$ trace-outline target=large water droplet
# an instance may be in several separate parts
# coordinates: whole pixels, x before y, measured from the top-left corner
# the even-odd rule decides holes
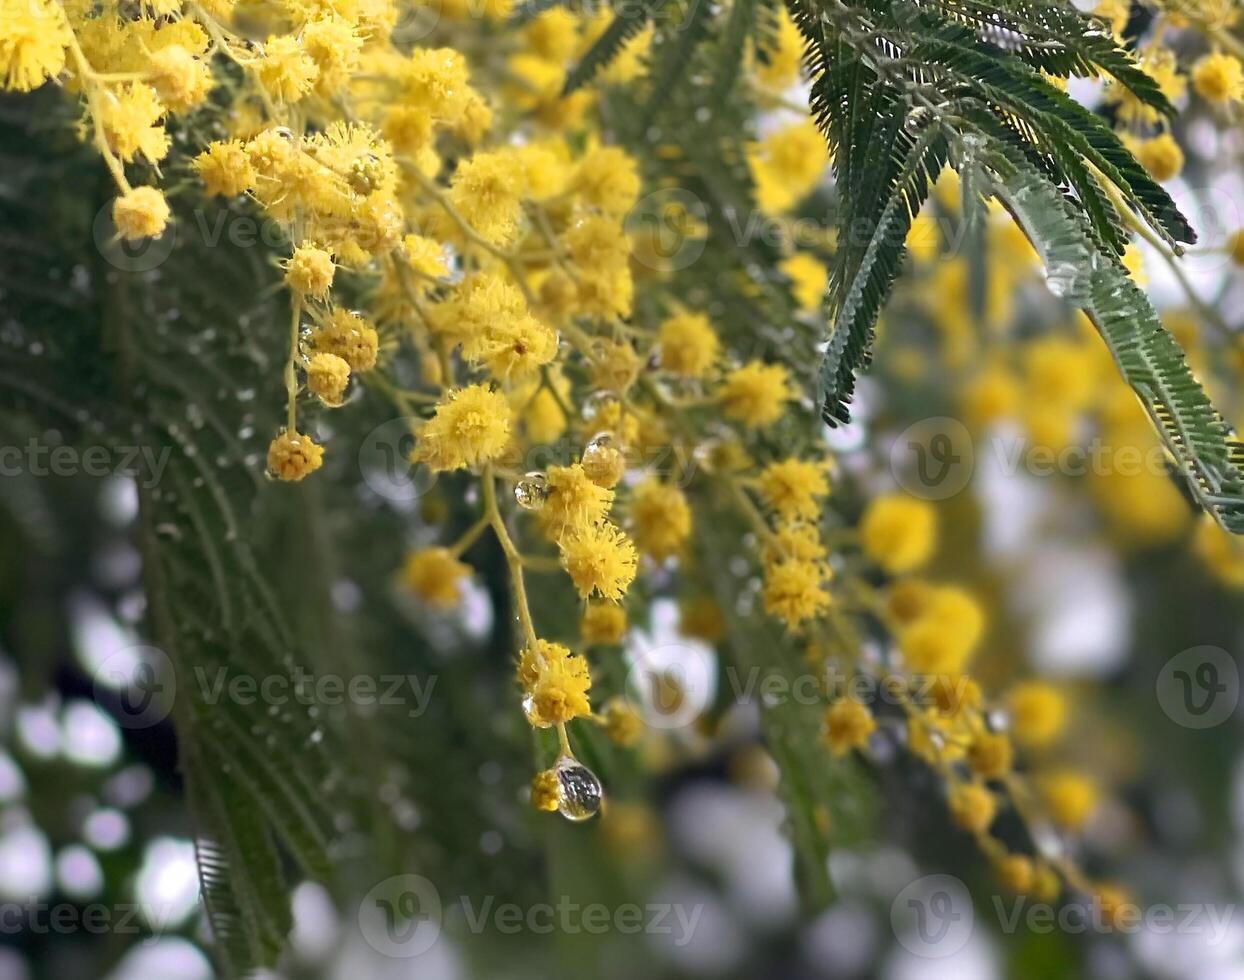
[[[529,510],[537,510],[542,507],[549,493],[547,479],[544,473],[537,471],[528,473],[515,483],[514,492],[515,498],[520,507]]]
[[[618,397],[614,392],[606,390],[600,390],[589,395],[584,401],[582,407],[582,416],[584,420],[591,421],[596,418],[604,411],[618,402]]]
[[[598,813],[603,801],[603,789],[600,781],[596,774],[575,760],[568,757],[562,757],[556,764],[559,794],[559,811],[566,819],[577,822],[589,819]]]

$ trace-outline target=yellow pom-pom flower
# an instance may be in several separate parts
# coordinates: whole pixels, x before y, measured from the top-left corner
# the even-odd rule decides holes
[[[602,523],[576,529],[561,543],[561,561],[581,597],[585,598],[594,593],[613,601],[621,599],[635,577],[637,562],[635,545],[627,535],[611,523]]]
[[[66,49],[73,39],[63,8],[51,0],[0,0],[0,87],[21,92],[34,90],[49,79],[56,78],[65,67]]]
[[[319,468],[322,464],[323,448],[308,436],[295,431],[283,430],[271,441],[267,455],[267,471],[276,478],[288,482],[299,481]]]
[[[830,597],[822,584],[827,576],[827,570],[822,563],[796,559],[766,564],[764,571],[763,602],[766,613],[775,617],[792,629],[798,629],[804,622],[821,614],[829,607]]]
[[[820,512],[821,501],[829,492],[826,474],[828,467],[826,463],[789,458],[772,463],[761,472],[758,483],[760,492],[766,504],[786,520],[814,520]]]
[[[580,158],[573,183],[573,188],[585,204],[599,209],[607,215],[618,217],[626,215],[638,200],[641,185],[636,161],[620,148],[611,146],[594,146]]]
[[[433,470],[442,471],[475,466],[494,460],[505,451],[511,436],[512,413],[508,402],[503,394],[485,385],[471,385],[448,393],[438,404],[434,416],[419,431],[415,459],[424,461]]]
[[[912,571],[925,564],[932,556],[936,546],[937,528],[936,514],[932,506],[927,502],[900,495],[890,495],[877,498],[869,505],[860,522],[860,542],[865,555],[890,574],[900,574]]]
[[[1224,53],[1212,53],[1206,55],[1196,62],[1192,71],[1193,88],[1199,96],[1211,102],[1222,104],[1241,101],[1244,97],[1244,66],[1238,58]]]
[[[318,77],[318,67],[310,54],[305,51],[299,39],[289,35],[281,35],[267,39],[263,46],[263,55],[256,65],[256,76],[270,98],[277,103],[295,103],[310,92]]]
[[[580,624],[580,634],[584,643],[590,644],[613,645],[619,643],[625,634],[627,626],[627,619],[625,610],[622,606],[610,603],[592,603],[587,606],[582,616]]]
[[[1154,179],[1161,182],[1172,180],[1182,172],[1185,160],[1182,148],[1170,133],[1163,133],[1141,143],[1136,150],[1137,158]]]
[[[1062,732],[1066,717],[1066,706],[1064,697],[1056,688],[1044,682],[1030,681],[1015,685],[1008,694],[1007,703],[1010,719],[1010,731],[1017,742],[1027,748],[1039,749],[1050,745]]]
[[[997,779],[1003,777],[1010,771],[1013,755],[1010,741],[1006,734],[983,732],[976,735],[969,746],[967,757],[969,766],[976,775],[985,779]]]
[[[349,364],[340,356],[330,353],[314,353],[309,358],[306,369],[307,387],[326,406],[338,408],[343,402],[350,376]]]
[[[521,213],[519,171],[515,160],[506,152],[480,152],[459,163],[450,182],[449,200],[462,217],[481,237],[495,244],[503,244],[511,240],[516,232]]]
[[[822,727],[822,737],[835,756],[840,757],[845,755],[854,748],[862,748],[866,746],[869,738],[876,729],[876,723],[870,710],[863,704],[852,698],[842,698],[831,705],[825,712]]]
[[[696,378],[704,376],[713,365],[719,355],[719,341],[706,316],[702,314],[680,313],[666,319],[660,326],[658,336],[661,369],[683,377]]]
[[[952,817],[959,826],[974,833],[984,833],[993,822],[997,811],[996,801],[992,793],[984,786],[977,783],[962,783],[952,788],[949,799],[949,805]]]
[[[449,609],[458,605],[461,597],[460,583],[471,575],[471,567],[461,562],[448,548],[436,547],[411,552],[406,558],[402,568],[401,579],[404,586],[432,606],[441,609]]]
[[[286,284],[296,292],[316,299],[325,297],[331,288],[334,277],[335,267],[332,254],[316,246],[299,246],[294,251],[287,263],[285,277]]]
[[[156,187],[142,186],[131,190],[114,201],[112,213],[114,222],[121,236],[128,241],[159,236],[166,228],[170,215],[170,209],[164,196]]]
[[[999,880],[1005,888],[1014,893],[1021,894],[1029,892],[1033,885],[1035,874],[1034,866],[1030,857],[1018,854],[1005,854],[994,861],[994,870]]]
[[[1074,830],[1082,827],[1096,808],[1098,801],[1098,790],[1096,784],[1088,777],[1081,773],[1069,770],[1062,770],[1042,775],[1036,782],[1045,806],[1054,822],[1065,828]]]
[[[316,351],[333,354],[345,361],[352,373],[363,373],[372,369],[377,361],[379,346],[379,336],[375,327],[363,317],[355,313],[339,308],[333,311],[322,326],[312,336],[312,345]]]
[[[529,647],[523,652],[518,669],[518,677],[525,695],[525,709],[529,722],[538,727],[547,727],[568,722],[591,713],[588,694],[592,682],[586,661],[563,645],[539,639],[535,650]]]
[[[635,487],[630,503],[630,523],[636,546],[640,552],[660,561],[680,554],[691,531],[691,512],[685,496],[679,489],[652,476]]]
[[[194,159],[192,167],[203,182],[206,195],[232,197],[245,193],[254,183],[256,178],[254,168],[243,144],[237,140],[225,141],[214,141]]]
[[[577,463],[567,466],[550,466],[546,473],[546,496],[537,514],[541,527],[550,537],[557,539],[569,532],[592,526],[604,521],[614,498],[613,491],[602,487],[593,482],[583,466]]]
[[[530,794],[531,804],[535,809],[547,812],[555,812],[559,809],[560,801],[560,792],[558,776],[555,769],[548,769],[537,773],[531,781]]]
[[[720,390],[722,413],[726,418],[752,428],[763,428],[781,417],[785,403],[793,397],[786,368],[781,365],[767,365],[760,362],[751,362],[727,374]]]

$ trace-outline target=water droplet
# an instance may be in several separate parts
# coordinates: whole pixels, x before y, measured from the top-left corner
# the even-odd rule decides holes
[[[547,478],[542,472],[534,471],[528,473],[515,484],[514,491],[515,498],[520,507],[529,510],[537,510],[542,507],[548,495],[548,489]]]
[[[582,407],[582,417],[587,421],[592,421],[608,408],[616,404],[618,400],[616,393],[606,390],[600,390],[589,395],[584,401]]]
[[[606,431],[601,431],[594,435],[589,441],[584,450],[584,456],[593,453],[598,453],[617,449],[617,441],[612,432]]]
[[[544,728],[550,727],[549,723],[539,718],[537,715],[533,696],[529,694],[522,699],[521,705],[525,718],[533,727]]]
[[[599,812],[603,799],[603,789],[600,781],[596,774],[575,760],[568,757],[562,757],[556,764],[559,794],[559,811],[566,819],[577,822],[589,819]]]
[[[1053,263],[1048,269],[1046,275],[1046,283],[1051,293],[1060,298],[1068,297],[1077,286],[1078,270],[1073,264],[1065,262]]]

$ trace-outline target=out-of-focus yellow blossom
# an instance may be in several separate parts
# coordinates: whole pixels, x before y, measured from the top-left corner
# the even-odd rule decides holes
[[[1067,711],[1065,697],[1052,685],[1038,681],[1029,681],[1014,685],[1007,697],[1011,733],[1017,742],[1024,747],[1039,749],[1047,747],[1063,732]]]
[[[932,262],[937,258],[940,252],[942,240],[940,227],[936,216],[927,208],[919,213],[913,220],[905,241],[906,246],[913,257],[922,262]]]
[[[830,161],[823,136],[810,119],[780,128],[749,148],[748,159],[756,189],[756,199],[762,210],[772,214],[780,214],[795,206],[815,189]]]
[[[1042,774],[1036,782],[1043,802],[1051,817],[1057,824],[1068,829],[1077,829],[1085,823],[1096,808],[1099,800],[1099,790],[1094,781],[1082,773],[1070,770],[1059,770]]]
[[[937,519],[933,507],[927,502],[900,495],[890,495],[877,498],[869,505],[861,519],[859,528],[861,547],[869,559],[891,574],[900,574],[913,571],[924,564],[932,557],[937,542]]]
[[[793,558],[765,564],[764,573],[763,599],[765,611],[783,622],[788,627],[796,631],[805,621],[822,614],[829,606],[831,599],[823,584],[828,575],[828,569],[820,562]]]
[[[876,729],[876,723],[869,709],[857,700],[850,698],[843,698],[833,703],[826,711],[822,725],[823,738],[835,756],[841,757],[853,749],[866,747],[869,738]]]
[[[461,599],[461,583],[472,575],[471,567],[463,563],[447,548],[435,547],[411,552],[404,562],[401,573],[402,585],[432,606],[441,609],[449,609],[458,605]]]
[[[1002,365],[994,364],[983,369],[965,385],[962,397],[963,412],[966,420],[973,426],[983,427],[1015,415],[1021,400],[1021,388],[1014,374]]]
[[[580,633],[584,643],[610,645],[619,643],[625,634],[627,626],[627,619],[625,609],[619,605],[608,603],[592,603],[585,608],[580,624]]]
[[[824,263],[808,252],[797,252],[782,261],[779,265],[782,272],[790,279],[795,298],[801,310],[811,313],[819,312],[825,293],[828,280],[828,273]]]
[[[785,9],[779,9],[776,21],[776,28],[765,40],[765,51],[763,59],[753,50],[748,63],[753,77],[759,86],[773,92],[780,92],[798,81],[804,45],[803,37]]]
[[[939,587],[931,593],[926,607],[900,635],[900,645],[910,671],[923,675],[953,675],[961,673],[984,632],[985,619],[981,608],[967,592],[953,587]]]
[[[1196,553],[1218,581],[1231,588],[1244,590],[1244,539],[1225,531],[1210,516],[1206,515],[1200,519],[1195,532],[1194,547]]]
[[[1193,66],[1192,79],[1194,89],[1199,96],[1211,102],[1220,103],[1238,102],[1244,99],[1244,66],[1237,57],[1223,53],[1212,53],[1203,57]]]
[[[1169,131],[1142,142],[1136,148],[1136,157],[1154,179],[1160,182],[1172,180],[1181,173],[1184,165],[1184,152]]]
[[[1006,734],[982,732],[975,737],[968,748],[968,763],[974,773],[983,779],[996,779],[1005,776],[1011,769],[1013,754],[1010,740]]]
[[[623,746],[632,746],[641,738],[644,728],[643,721],[627,701],[621,698],[616,697],[610,699],[605,705],[602,713],[604,729],[607,737],[616,744]]]
[[[754,361],[730,372],[725,378],[719,390],[723,416],[748,427],[762,428],[773,423],[781,416],[785,404],[792,396],[787,369],[782,364],[764,364]]]
[[[801,519],[814,520],[820,512],[820,501],[830,492],[826,476],[827,465],[822,462],[790,458],[774,462],[765,468],[758,477],[759,490],[767,505],[786,520]]]
[[[693,378],[704,376],[716,361],[719,351],[719,342],[707,317],[703,314],[679,313],[667,318],[659,327],[658,340],[661,368],[681,376]]]
[[[636,546],[640,552],[660,561],[680,554],[691,531],[691,512],[685,496],[678,488],[651,477],[639,484],[633,491],[630,504],[630,524]]]
[[[952,788],[948,802],[952,817],[959,826],[974,833],[984,833],[993,822],[997,811],[996,799],[986,787],[977,783],[962,783]]]

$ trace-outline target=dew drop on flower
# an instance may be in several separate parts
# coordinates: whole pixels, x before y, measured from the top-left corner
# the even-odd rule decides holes
[[[603,464],[607,462],[610,455],[618,450],[617,441],[611,432],[603,431],[593,436],[585,446],[582,456],[582,463],[589,468],[594,464],[598,463]]]
[[[582,405],[582,417],[587,421],[593,420],[605,410],[617,402],[617,395],[613,392],[606,390],[599,390],[587,396]]]
[[[528,473],[515,483],[514,492],[515,498],[520,507],[529,510],[538,510],[544,503],[548,495],[547,477],[541,472],[534,471]]]
[[[603,789],[600,781],[596,774],[575,760],[568,757],[562,757],[556,764],[559,795],[559,813],[567,819],[576,822],[589,819],[599,812],[603,799]]]

